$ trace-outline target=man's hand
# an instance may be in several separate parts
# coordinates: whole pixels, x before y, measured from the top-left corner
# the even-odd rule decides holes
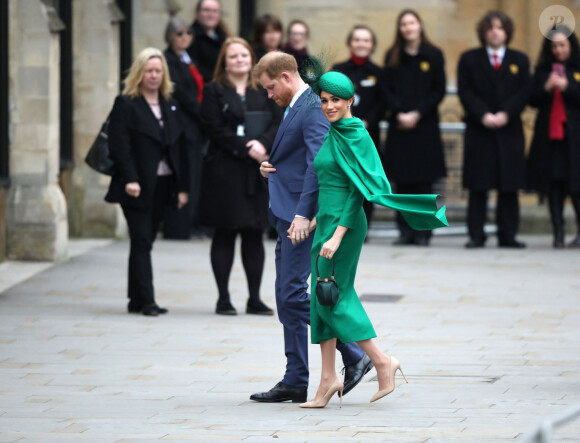
[[[293,245],[305,240],[309,237],[310,229],[310,220],[305,218],[299,217],[295,217],[288,231],[289,237],[291,240]]]
[[[266,161],[262,161],[260,168],[260,172],[263,177],[267,179],[270,173],[276,172],[276,169],[273,167],[274,166]]]

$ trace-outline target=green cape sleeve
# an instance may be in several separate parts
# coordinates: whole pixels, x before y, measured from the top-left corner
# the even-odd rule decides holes
[[[331,124],[327,139],[336,162],[368,201],[399,211],[411,227],[416,230],[428,230],[448,226],[445,214],[445,206],[438,208],[437,203],[438,195],[431,194],[421,195],[393,194],[375,147],[361,120],[357,118],[344,118]]]

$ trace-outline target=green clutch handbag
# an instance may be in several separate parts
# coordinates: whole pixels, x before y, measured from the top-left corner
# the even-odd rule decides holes
[[[318,255],[315,262],[315,266],[317,278],[317,282],[315,290],[318,303],[323,306],[335,306],[339,299],[339,289],[336,281],[334,277],[334,262],[331,258],[332,268],[332,274],[330,278],[321,278],[319,273],[318,264],[319,255]]]

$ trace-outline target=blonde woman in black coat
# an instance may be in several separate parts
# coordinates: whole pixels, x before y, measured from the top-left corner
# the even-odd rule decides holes
[[[257,85],[251,75],[251,70],[256,61],[254,53],[246,41],[238,37],[231,37],[226,40],[219,55],[213,82],[206,86],[200,114],[203,125],[210,142],[203,169],[200,202],[200,224],[215,228],[211,249],[211,262],[219,293],[216,313],[222,315],[236,315],[236,310],[230,301],[229,279],[233,263],[236,237],[241,236],[242,260],[248,283],[249,296],[246,312],[250,314],[273,315],[273,311],[261,301],[259,294],[264,263],[263,231],[268,225],[268,196],[266,184],[260,179],[259,164],[268,159],[282,113],[281,109],[268,99],[265,90]],[[271,122],[264,132],[252,139],[245,134],[245,111],[268,111],[272,117]]]
[[[130,69],[122,94],[117,97],[110,117],[109,130],[110,155],[115,164],[117,172],[112,178],[105,200],[112,203],[120,203],[129,228],[130,246],[128,277],[128,312],[151,316],[167,313],[167,309],[159,307],[155,302],[151,256],[153,243],[165,210],[171,204],[181,209],[188,201],[188,173],[185,131],[178,113],[177,103],[171,98],[172,87],[165,58],[160,50],[153,48],[146,48],[138,54]]]
[[[528,187],[542,195],[547,195],[550,215],[554,236],[553,247],[562,249],[565,245],[564,218],[563,213],[566,196],[570,196],[576,216],[578,234],[568,246],[580,248],[580,129],[577,124],[580,120],[580,50],[577,38],[574,33],[567,34],[565,29],[553,31],[544,41],[533,80],[530,104],[538,109],[534,133],[527,164],[527,175]]]

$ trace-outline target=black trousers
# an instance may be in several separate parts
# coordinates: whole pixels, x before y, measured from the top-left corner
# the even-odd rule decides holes
[[[508,242],[515,239],[519,225],[519,204],[517,192],[506,192],[498,191],[496,213],[497,235],[499,240],[503,242]],[[486,237],[484,231],[484,226],[486,221],[488,198],[489,191],[478,191],[470,190],[469,193],[467,220],[469,236],[472,239],[485,241]]]
[[[170,200],[170,190],[173,176],[158,176],[153,203],[150,208],[137,208],[121,205],[128,225],[130,241],[130,247],[128,271],[128,297],[132,305],[136,307],[143,307],[155,303],[151,254],[152,248],[166,207]]]
[[[430,239],[432,235],[432,230],[425,230],[417,231],[411,228],[405,220],[401,213],[397,211],[396,214],[396,221],[400,234],[401,238],[412,242],[415,239],[423,238]],[[419,183],[410,183],[406,184],[400,183],[396,183],[396,188],[397,194],[432,194],[432,183],[428,182],[421,182]]]

